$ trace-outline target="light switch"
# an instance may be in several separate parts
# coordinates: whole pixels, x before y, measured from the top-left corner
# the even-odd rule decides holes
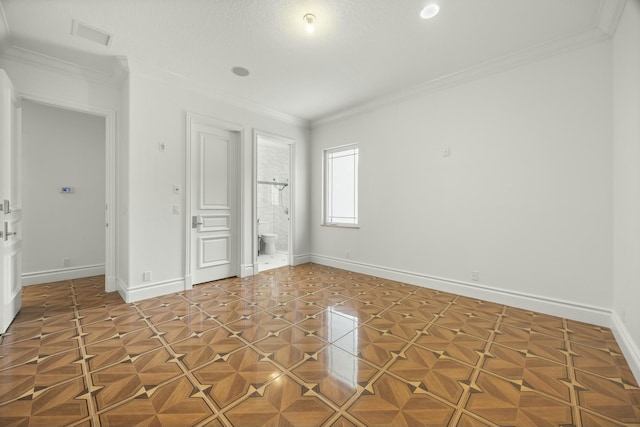
[[[180,194],[180,187],[178,185],[174,185],[173,188],[173,193],[176,194]]]

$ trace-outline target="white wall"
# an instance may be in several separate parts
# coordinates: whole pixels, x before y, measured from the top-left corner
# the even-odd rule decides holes
[[[636,379],[640,377],[640,48],[640,0],[629,0],[626,5],[624,13],[613,41],[613,63],[614,159],[614,282],[614,318],[622,332],[618,338],[622,345],[627,347],[626,357],[634,361]]]
[[[294,173],[298,191],[296,195],[297,211],[294,248],[294,254],[307,254],[309,249],[308,226],[308,212],[307,147],[309,131],[306,126],[292,124],[222,103],[199,93],[185,89],[149,76],[146,70],[138,72],[134,63],[129,80],[130,99],[128,160],[129,164],[129,266],[128,283],[120,283],[120,290],[128,300],[133,300],[184,288],[184,240],[185,216],[184,195],[174,195],[171,190],[175,184],[185,187],[185,113],[189,112],[240,125],[243,129],[243,163],[245,174],[241,187],[244,194],[241,225],[245,242],[240,264],[252,269],[255,246],[255,227],[253,216],[253,129],[281,135],[295,140],[296,166]],[[142,282],[143,271],[152,271],[152,281]],[[173,204],[180,204],[182,213],[176,216],[172,211]],[[162,152],[157,148],[160,141],[166,142],[166,151]]]
[[[120,104],[121,102],[118,131],[118,149],[116,153],[116,182],[117,192],[116,196],[117,222],[116,253],[116,270],[118,273],[118,282],[121,286],[130,282],[130,260],[129,237],[129,175],[130,171],[129,162],[129,129],[130,115],[129,106],[130,100],[129,77],[127,76],[123,84]]]
[[[611,304],[612,251],[611,46],[607,41],[479,79],[313,128],[311,160],[312,183],[311,228],[313,260],[390,276],[466,294],[477,295],[565,315],[567,308],[576,308],[586,321],[604,322]],[[321,227],[322,149],[355,142],[360,142],[360,229]],[[471,282],[472,271],[479,271],[480,282]],[[450,147],[451,155],[443,158],[444,147]]]
[[[23,157],[22,178],[23,204],[23,284],[43,283],[104,273],[105,245],[104,231],[105,211],[105,122],[104,118],[29,102],[22,102],[22,153]],[[59,191],[62,186],[74,188],[74,193],[64,194]],[[63,265],[63,258],[69,258],[69,265]]]

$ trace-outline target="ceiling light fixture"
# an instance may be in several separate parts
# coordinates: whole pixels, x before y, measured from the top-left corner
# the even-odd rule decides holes
[[[305,21],[306,25],[306,29],[307,33],[313,33],[315,29],[314,27],[316,18],[317,17],[313,14],[309,13],[305,15],[304,14],[303,20]]]
[[[249,70],[243,67],[239,66],[236,66],[231,69],[231,70],[235,75],[241,77],[245,77],[249,75],[250,74]]]
[[[435,4],[430,4],[425,7],[420,13],[421,18],[426,19],[430,19],[434,17],[439,13],[440,8],[437,4],[433,3]]]

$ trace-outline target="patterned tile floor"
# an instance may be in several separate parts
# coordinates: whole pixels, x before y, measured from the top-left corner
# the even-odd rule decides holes
[[[246,279],[236,278],[198,285],[191,291],[125,304],[117,293],[105,294],[102,277],[25,287],[22,311],[0,341],[0,425],[155,426],[402,426],[545,426],[593,426],[640,425],[640,390],[609,329],[318,265],[310,264],[271,270]]]
[[[259,254],[257,258],[259,273],[264,271],[289,265],[288,252],[284,251],[277,251],[274,255],[263,254]]]

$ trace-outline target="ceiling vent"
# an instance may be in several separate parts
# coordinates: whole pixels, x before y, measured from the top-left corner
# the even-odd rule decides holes
[[[79,37],[108,47],[111,43],[112,39],[112,35],[102,30],[87,25],[79,21],[73,20],[72,34]]]

